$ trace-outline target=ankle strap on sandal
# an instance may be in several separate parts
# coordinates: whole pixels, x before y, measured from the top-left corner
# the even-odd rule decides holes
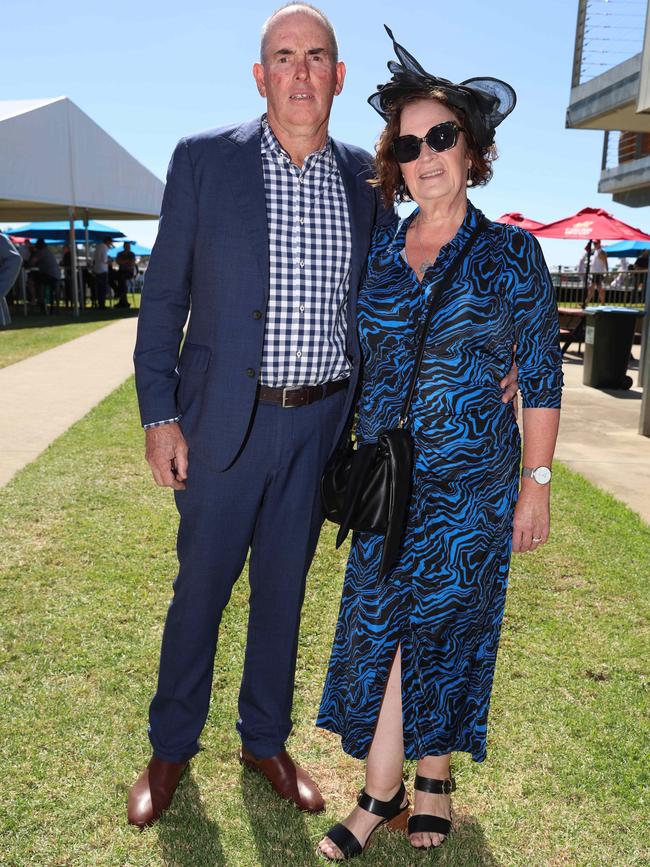
[[[450,776],[449,778],[443,780],[424,777],[416,774],[414,785],[415,790],[428,793],[449,795],[456,790],[456,783],[454,778]]]
[[[361,808],[375,815],[385,818],[391,819],[399,812],[401,805],[406,793],[404,783],[402,782],[398,791],[392,799],[388,801],[382,801],[368,795],[364,788],[358,795],[358,803]]]

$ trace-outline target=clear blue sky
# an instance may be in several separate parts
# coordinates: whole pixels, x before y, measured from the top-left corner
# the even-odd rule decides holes
[[[474,202],[491,218],[512,210],[545,222],[565,216],[585,206],[602,207],[645,231],[650,230],[649,210],[623,207],[597,192],[603,132],[566,130],[563,123],[569,95],[577,0],[468,0],[397,3],[386,0],[323,0],[322,8],[334,23],[348,73],[343,93],[335,99],[330,130],[337,137],[371,149],[383,122],[365,102],[377,83],[387,80],[386,63],[393,55],[382,25],[385,21],[427,70],[457,81],[480,74],[503,78],[515,87],[519,101],[514,112],[497,131],[500,154],[490,186],[472,193]],[[163,179],[174,143],[184,134],[253,117],[265,108],[251,78],[251,64],[257,59],[259,28],[276,6],[272,0],[223,3],[205,0],[138,0],[118,5],[90,0],[72,6],[37,0],[24,7],[9,4],[2,17],[2,69],[0,100],[68,96],[147,167]],[[543,245],[549,265],[576,264],[583,246],[578,242],[544,240]],[[118,224],[140,243],[151,244],[155,236],[155,222]]]

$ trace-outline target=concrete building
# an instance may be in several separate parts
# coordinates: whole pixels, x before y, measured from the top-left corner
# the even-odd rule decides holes
[[[604,130],[603,152],[598,192],[612,195],[615,202],[633,207],[650,206],[650,0],[578,0],[578,10],[570,98],[566,119],[567,128]],[[638,433],[650,437],[650,286],[646,285],[646,313],[644,323],[638,385],[644,386]]]
[[[576,129],[604,130],[603,154],[598,192],[611,194],[615,202],[635,207],[650,205],[650,15],[650,0],[578,0],[578,12],[570,100],[565,126]]]

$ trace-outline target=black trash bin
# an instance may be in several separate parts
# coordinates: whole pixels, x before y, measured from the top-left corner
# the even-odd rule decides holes
[[[626,374],[634,336],[636,316],[643,315],[643,311],[621,307],[599,306],[585,309],[586,327],[583,378],[583,384],[594,388],[629,389],[633,383],[633,379]]]

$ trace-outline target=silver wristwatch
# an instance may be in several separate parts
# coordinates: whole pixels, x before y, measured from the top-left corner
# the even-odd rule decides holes
[[[521,473],[522,477],[534,479],[539,485],[547,485],[551,480],[552,476],[552,472],[550,468],[545,466],[541,466],[534,468],[522,467]]]

